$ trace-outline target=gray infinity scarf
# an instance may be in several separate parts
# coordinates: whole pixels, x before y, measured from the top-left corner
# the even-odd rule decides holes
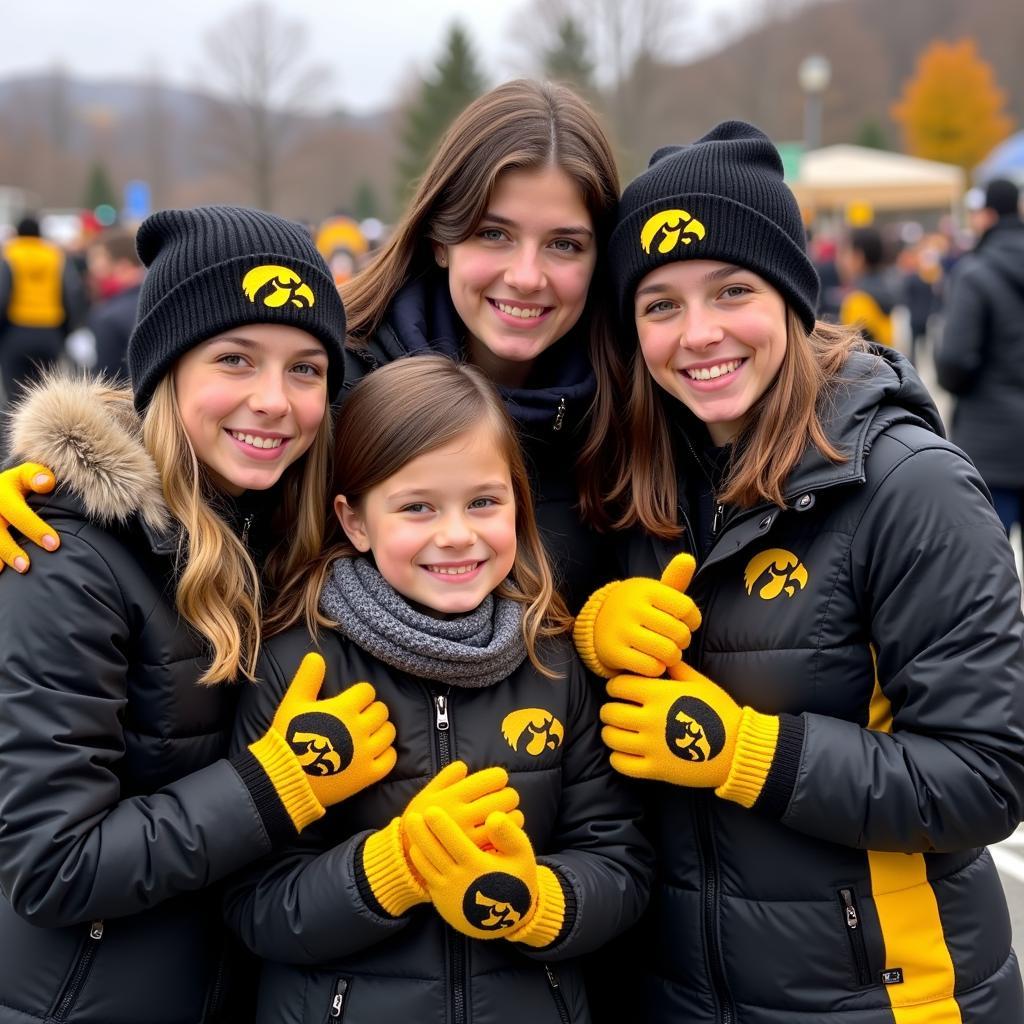
[[[434,618],[416,610],[384,580],[377,569],[365,558],[340,558],[334,563],[320,596],[320,610],[338,624],[337,629],[366,651],[390,666],[418,677],[466,688],[485,687],[506,678],[522,663],[527,654],[521,626],[523,610],[519,603],[489,594],[475,611],[449,619]]]

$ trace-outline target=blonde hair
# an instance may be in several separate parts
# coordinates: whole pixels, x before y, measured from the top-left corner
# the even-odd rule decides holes
[[[545,675],[555,677],[540,661],[537,651],[539,639],[564,634],[573,622],[554,585],[553,574],[536,525],[529,480],[516,431],[496,389],[479,369],[434,354],[403,358],[369,374],[350,392],[339,414],[336,428],[331,495],[343,494],[356,509],[369,491],[414,459],[448,445],[485,424],[494,432],[496,445],[508,464],[514,497],[517,550],[512,571],[495,593],[524,605],[522,630],[530,661]],[[292,590],[292,622],[302,616],[328,629],[335,624],[318,610],[319,596],[334,560],[358,555],[331,512],[325,552],[311,565],[300,592]]]
[[[143,440],[158,469],[168,510],[182,526],[175,600],[178,612],[212,647],[212,661],[198,682],[206,685],[238,680],[239,676],[252,680],[262,638],[263,587],[273,596],[322,548],[324,520],[322,509],[331,439],[330,413],[326,413],[308,452],[285,471],[280,482],[281,499],[275,516],[285,528],[277,532],[282,538],[268,554],[262,578],[244,544],[216,509],[217,493],[198,458],[181,420],[172,374],[168,373],[157,386],[143,420]],[[268,629],[281,613],[277,603],[272,603],[267,622]]]
[[[809,444],[834,464],[844,462],[847,456],[829,441],[822,424],[822,410],[832,398],[839,373],[852,350],[864,345],[856,329],[820,322],[808,333],[797,315],[786,308],[787,350],[776,377],[749,411],[733,449],[738,452],[716,501],[747,508],[764,501],[784,508],[783,487]],[[619,530],[637,525],[654,536],[671,540],[683,532],[678,520],[678,471],[664,402],[677,400],[661,395],[636,344],[632,355],[630,388],[626,397],[624,443],[617,450],[629,452],[628,457],[613,458],[613,481],[604,499],[613,511],[603,524]],[[604,429],[614,430],[619,424],[605,421]]]
[[[619,366],[610,287],[605,277],[604,256],[617,209],[620,186],[612,149],[597,115],[581,97],[564,85],[518,79],[492,89],[465,108],[446,133],[391,236],[370,264],[341,288],[347,315],[349,347],[363,347],[379,327],[398,291],[413,279],[438,274],[432,244],[451,245],[468,240],[482,219],[500,176],[507,171],[532,171],[556,165],[575,183],[593,222],[598,260],[580,325],[597,381],[591,425],[576,466],[583,511],[600,504],[604,466],[602,442],[607,440],[594,428],[593,419],[614,417],[624,383]]]

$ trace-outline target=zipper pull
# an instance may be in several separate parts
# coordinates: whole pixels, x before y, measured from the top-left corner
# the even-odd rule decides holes
[[[547,964],[543,964],[544,968],[549,984],[553,990],[559,990],[559,983],[557,977],[552,970]]]
[[[851,891],[847,889],[842,889],[841,894],[845,907],[845,917],[847,927],[854,931],[859,925],[859,919],[856,908],[853,902]]]
[[[341,1018],[348,986],[348,979],[338,979],[335,986],[335,990],[331,1005],[329,1016],[332,1020]]]
[[[720,504],[716,504],[711,527],[712,536],[717,536],[718,533],[722,525],[724,517],[724,505],[719,503]]]
[[[90,923],[89,938],[95,941],[99,941],[102,939],[104,932],[104,921],[98,920]]]
[[[447,731],[449,728],[448,705],[448,701],[446,696],[439,694],[435,696],[436,714],[436,729],[439,731]]]
[[[566,401],[564,397],[561,397],[553,426],[553,431],[557,432],[562,429],[564,419],[566,411]]]
[[[248,537],[250,529],[254,520],[254,514],[247,515],[243,521],[243,526],[241,534],[241,540],[243,545],[247,545]]]

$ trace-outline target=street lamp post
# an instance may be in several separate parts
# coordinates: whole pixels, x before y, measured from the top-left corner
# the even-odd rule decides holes
[[[804,116],[804,142],[806,152],[820,148],[822,135],[823,107],[823,98],[831,77],[831,65],[828,59],[821,55],[808,55],[799,65],[798,74],[800,85],[805,97]]]

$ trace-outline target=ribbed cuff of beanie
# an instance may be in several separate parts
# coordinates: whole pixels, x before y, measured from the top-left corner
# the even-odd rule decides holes
[[[429,902],[429,895],[410,869],[404,850],[400,818],[396,817],[384,828],[368,836],[359,855],[365,880],[377,904],[390,917],[399,917],[417,904]]]
[[[538,890],[536,910],[526,926],[512,936],[514,941],[537,948],[541,948],[553,945],[565,931],[566,919],[566,900],[564,888],[558,875],[550,868],[545,865],[537,865],[537,882]]]
[[[617,585],[618,581],[614,581],[597,590],[590,596],[577,616],[573,628],[573,637],[580,659],[588,670],[602,678],[609,679],[616,675],[617,671],[609,668],[603,664],[597,654],[594,639],[594,629],[596,620],[611,589]]]
[[[715,791],[719,797],[736,802],[747,808],[752,807],[760,795],[775,758],[780,724],[778,716],[761,714],[749,707],[744,707],[741,716],[733,758],[727,778]]]
[[[268,789],[284,809],[293,826],[294,832],[301,832],[305,827],[325,814],[325,809],[315,795],[305,775],[294,754],[283,737],[271,728],[262,738],[249,745],[248,750],[261,768],[266,781],[259,780],[256,789],[249,787],[259,808],[268,798]]]

